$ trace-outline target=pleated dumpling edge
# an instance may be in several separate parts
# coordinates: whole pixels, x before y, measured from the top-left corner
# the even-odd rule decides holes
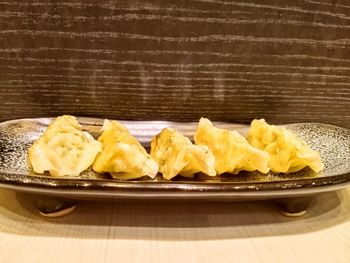
[[[134,179],[146,176],[153,178],[157,175],[159,167],[157,163],[147,152],[137,139],[131,135],[128,129],[120,123],[116,121],[105,120],[102,129],[102,133],[98,139],[98,140],[102,145],[102,151],[98,154],[94,163],[93,164],[93,170],[99,173],[109,173],[113,178],[120,179]]]
[[[195,143],[197,145],[206,145],[213,153],[216,161],[216,165],[215,169],[218,174],[229,173],[236,174],[243,170],[248,171],[258,171],[264,173],[269,173],[268,160],[268,155],[264,152],[251,146],[243,136],[236,131],[231,131],[214,127],[211,121],[205,118],[201,118],[198,124],[197,130],[194,137]]]
[[[319,152],[312,149],[300,138],[299,138],[291,131],[284,127],[280,127],[268,124],[263,118],[259,120],[253,120],[247,135],[247,139],[253,146],[266,152],[269,154],[269,165],[272,171],[278,173],[291,173],[299,171],[305,167],[309,167],[316,172],[320,172],[324,167]]]
[[[169,180],[179,174],[185,177],[191,177],[196,173],[201,172],[211,176],[216,176],[215,167],[215,160],[211,151],[205,146],[201,146],[193,145],[189,139],[173,129],[169,128],[164,128],[158,135],[154,137],[151,143],[151,154],[155,160],[159,163],[159,171],[165,179]]]
[[[28,158],[34,172],[41,174],[47,171],[53,176],[61,177],[64,176],[71,176],[75,177],[88,168],[94,161],[96,156],[101,149],[100,143],[93,138],[89,133],[82,130],[82,127],[74,116],[65,115],[55,118],[41,137],[28,149]]]

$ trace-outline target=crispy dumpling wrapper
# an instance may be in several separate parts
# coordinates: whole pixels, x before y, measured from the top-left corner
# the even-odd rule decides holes
[[[200,172],[204,173],[210,176],[216,176],[215,167],[215,160],[212,153],[207,146],[201,146],[193,145],[189,139],[178,132],[170,128],[165,128],[158,135],[154,137],[151,143],[151,154],[158,163],[159,165],[159,171],[165,179],[169,180],[179,174],[185,177],[193,177],[194,174]]]
[[[127,128],[117,121],[113,121],[105,120],[104,124],[102,128],[102,133],[98,140],[102,145],[102,151],[98,154],[94,163],[93,164],[93,170],[100,173],[110,173],[113,178],[120,179],[133,179],[148,176],[153,178],[157,175],[158,169],[158,164],[146,151],[136,138],[131,135]]]
[[[279,127],[267,124],[264,119],[260,120],[253,120],[247,136],[247,139],[251,145],[268,153],[269,155],[269,166],[273,172],[280,173],[291,173],[296,172],[306,167],[310,167],[313,171],[318,172],[324,168],[320,155],[317,151],[311,149],[304,141],[299,138],[292,132],[283,127]]]
[[[99,142],[96,141],[89,133],[82,131],[82,127],[78,122],[74,116],[65,115],[56,118],[49,126],[42,136],[29,148],[28,157],[34,172],[41,174],[47,171],[53,176],[77,176],[92,164],[101,147]]]
[[[215,169],[218,174],[229,173],[236,174],[243,170],[248,171],[259,171],[263,173],[269,173],[268,162],[268,154],[251,146],[243,136],[236,131],[231,131],[214,127],[210,120],[201,117],[194,138],[196,145],[206,145],[213,152],[216,163]]]

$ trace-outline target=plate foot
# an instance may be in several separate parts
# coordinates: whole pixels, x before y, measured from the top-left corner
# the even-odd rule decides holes
[[[294,197],[292,198],[286,198],[274,200],[275,205],[276,205],[281,213],[286,216],[291,217],[298,217],[304,215],[309,207],[312,200],[312,197]]]
[[[63,216],[68,214],[72,212],[75,208],[77,204],[76,202],[69,200],[57,198],[53,198],[43,197],[36,200],[36,207],[42,216],[54,218]]]

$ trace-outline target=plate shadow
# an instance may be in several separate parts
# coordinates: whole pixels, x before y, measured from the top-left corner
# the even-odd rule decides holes
[[[178,202],[170,201],[146,201],[80,202],[74,212],[61,218],[50,219],[40,216],[36,210],[33,199],[30,195],[4,190],[0,190],[0,231],[19,235],[42,236],[93,239],[113,239],[172,240],[195,240],[232,239],[281,235],[290,235],[322,230],[344,222],[350,219],[350,204],[349,191],[345,190],[316,195],[308,211],[304,216],[297,218],[289,218],[281,215],[271,201],[247,202],[222,202],[182,201]]]

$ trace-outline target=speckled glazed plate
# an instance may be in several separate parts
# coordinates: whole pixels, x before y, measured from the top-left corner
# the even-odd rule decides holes
[[[44,131],[52,119],[47,117],[37,119],[25,119],[13,120],[0,123],[0,187],[25,192],[48,195],[65,198],[77,199],[146,198],[167,199],[220,199],[239,200],[272,199],[289,197],[304,196],[340,189],[350,184],[350,130],[345,128],[325,124],[311,123],[290,124],[286,126],[307,142],[312,148],[320,152],[325,168],[323,172],[316,174],[307,169],[293,174],[264,174],[243,172],[238,175],[224,175],[216,177],[210,177],[200,174],[196,175],[194,179],[177,178],[173,181],[165,181],[159,174],[154,180],[147,178],[131,181],[120,181],[111,179],[108,175],[99,175],[90,170],[86,171],[77,178],[55,178],[45,175],[31,174],[27,164],[27,149]],[[184,134],[191,137],[196,129],[196,123],[183,123],[152,121],[124,121],[124,123],[141,142],[147,148],[151,138],[165,127],[174,127]],[[98,137],[103,119],[79,118],[80,122],[88,132]],[[245,135],[248,126],[228,123],[214,123],[219,127],[230,129],[235,129]]]

